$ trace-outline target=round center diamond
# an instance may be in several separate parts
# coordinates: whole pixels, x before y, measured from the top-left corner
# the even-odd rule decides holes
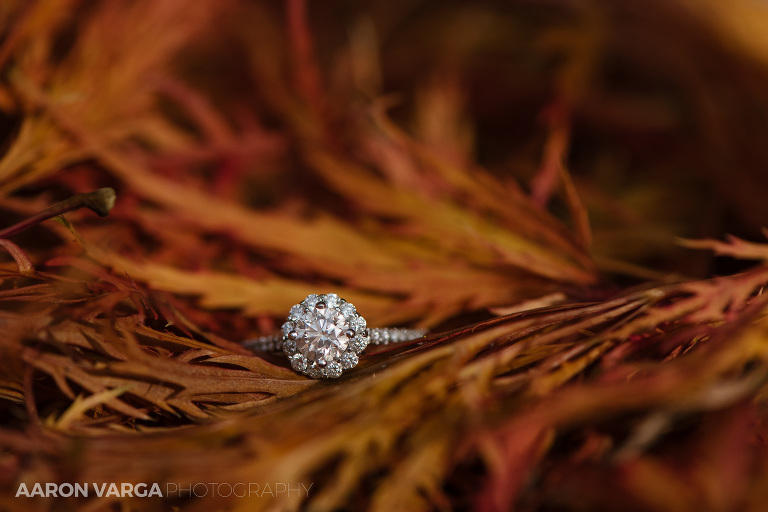
[[[313,309],[300,316],[296,324],[296,331],[297,335],[296,348],[309,362],[316,362],[322,365],[338,360],[341,354],[347,350],[350,341],[347,332],[350,328],[350,324],[341,312],[334,308],[327,307],[321,310]]]
[[[350,369],[357,365],[359,355],[369,343],[369,333],[364,319],[356,311],[355,307],[334,293],[322,295],[311,294],[299,304],[292,307],[286,321],[282,327],[283,350],[290,360],[294,369],[314,378],[338,378],[344,369]]]

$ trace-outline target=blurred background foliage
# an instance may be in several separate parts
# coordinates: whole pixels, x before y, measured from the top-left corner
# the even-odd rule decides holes
[[[0,341],[0,504],[9,510],[112,509],[371,509],[596,510],[762,510],[766,499],[765,400],[768,359],[764,296],[768,250],[761,242],[768,214],[768,5],[758,0],[686,0],[344,1],[8,0],[0,4],[0,224],[8,227],[71,195],[111,186],[118,198],[106,220],[80,210],[2,238]],[[349,376],[328,384],[298,376],[277,356],[247,353],[238,342],[276,329],[286,311],[309,293],[334,291],[353,302],[372,325],[419,325],[435,331],[428,339],[368,355]],[[213,476],[225,482],[312,482],[311,499],[186,499],[24,500],[13,497],[20,481],[198,482]]]

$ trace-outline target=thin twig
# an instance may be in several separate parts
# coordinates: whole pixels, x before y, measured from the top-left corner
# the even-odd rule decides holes
[[[0,230],[0,238],[6,238],[14,235],[42,222],[53,217],[84,207],[87,207],[102,217],[107,215],[113,206],[115,201],[115,193],[112,188],[106,187],[89,193],[78,194],[41,211],[34,215],[10,227]]]

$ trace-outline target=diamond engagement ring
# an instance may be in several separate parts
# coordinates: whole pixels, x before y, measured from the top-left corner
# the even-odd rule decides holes
[[[338,378],[343,370],[356,367],[360,353],[370,344],[383,345],[415,339],[424,335],[427,331],[423,329],[397,328],[368,328],[365,320],[356,310],[355,306],[334,293],[322,295],[311,294],[300,303],[292,307],[280,334],[261,337],[245,341],[244,346],[255,351],[276,351],[282,349],[289,359],[294,370],[315,378]]]

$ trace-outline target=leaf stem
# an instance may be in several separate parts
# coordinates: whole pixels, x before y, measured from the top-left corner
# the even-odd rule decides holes
[[[4,229],[0,230],[0,238],[6,238],[14,235],[42,222],[53,217],[84,207],[86,207],[103,217],[107,215],[113,206],[115,201],[115,191],[109,187],[105,187],[89,193],[78,194],[51,206],[20,222]]]

